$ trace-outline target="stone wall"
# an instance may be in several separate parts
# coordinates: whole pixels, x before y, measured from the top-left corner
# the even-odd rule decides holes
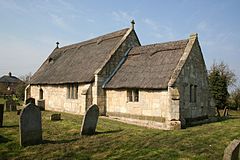
[[[112,50],[112,54],[103,66],[98,69],[95,74],[95,80],[92,84],[84,85],[79,85],[78,92],[78,99],[67,99],[67,85],[31,85],[30,89],[26,91],[25,97],[28,97],[30,96],[36,99],[36,102],[39,98],[39,94],[40,86],[43,90],[44,94],[45,105],[45,109],[79,114],[83,114],[89,105],[93,104],[97,104],[99,106],[100,114],[105,116],[106,110],[106,94],[104,89],[102,89],[102,85],[106,80],[112,73],[128,49],[134,46],[139,46],[140,44],[136,35],[135,31],[130,28],[128,32],[121,41],[121,43]],[[26,94],[30,94],[29,96]]]
[[[190,52],[182,69],[179,76],[178,77],[175,86],[176,88],[179,92],[179,100],[170,100],[170,103],[172,103],[171,107],[179,106],[180,103],[179,113],[180,111],[180,118],[183,124],[186,119],[191,118],[197,118],[202,117],[213,116],[214,114],[214,110],[210,105],[210,97],[208,87],[207,72],[206,68],[197,37],[190,37],[188,45],[193,46],[190,51]],[[190,86],[196,86],[196,101],[192,100],[191,102],[190,99]],[[172,111],[172,117],[173,117],[178,118],[177,116],[175,117],[174,113]],[[192,89],[192,94],[194,94],[193,91]]]
[[[67,85],[61,84],[63,85],[31,85],[30,89],[31,91],[31,97],[36,99],[34,100],[39,100],[39,96],[40,88],[43,90],[43,98],[45,101],[45,109],[54,111],[65,112],[76,114],[84,114],[87,107],[87,101],[88,89],[90,88],[90,84],[82,84],[78,86],[78,98],[76,99],[68,99],[67,96]]]
[[[123,120],[129,123],[137,124],[145,126],[158,128],[165,129],[175,129],[178,128],[179,130],[179,122],[177,122],[177,126],[178,127],[174,128],[174,125],[172,125],[171,118],[169,114],[169,94],[167,90],[139,90],[139,101],[137,102],[128,102],[127,99],[127,90],[107,90],[106,93],[107,98],[106,102],[107,110],[107,115],[114,117],[120,117],[122,121]]]
[[[100,114],[101,115],[105,115],[106,111],[106,94],[104,89],[102,89],[102,86],[103,84],[106,80],[112,73],[117,66],[127,50],[132,47],[140,45],[138,39],[134,30],[130,30],[130,32],[128,36],[123,38],[126,38],[119,47],[110,58],[106,64],[101,68],[95,76],[95,81],[93,85],[92,91],[93,95],[93,104],[97,104],[99,106]]]
[[[170,121],[179,121],[180,123],[180,106],[179,101],[180,103],[179,99],[180,100],[179,90],[177,88],[169,87],[168,88],[169,95],[168,99],[169,107],[168,112],[169,110],[168,115],[169,116],[167,116]]]

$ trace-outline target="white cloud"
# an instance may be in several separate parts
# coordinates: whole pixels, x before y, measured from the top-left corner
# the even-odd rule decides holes
[[[41,11],[43,12],[54,13],[52,14],[56,14],[60,15],[58,14],[75,13],[79,13],[80,11],[81,10],[77,10],[72,4],[67,2],[67,1],[58,0],[54,1],[42,0],[40,1],[33,1],[31,5],[33,7],[31,8],[36,8]]]
[[[88,18],[87,21],[91,23],[94,23],[96,21],[94,19]]]
[[[57,16],[59,15],[52,14],[50,13],[49,15],[53,23],[57,26],[62,29],[67,29],[68,27],[68,26],[65,22],[63,18],[64,17]]]
[[[159,31],[160,27],[157,23],[150,19],[146,18],[147,19],[143,19],[143,22],[152,28],[153,30],[158,31]]]
[[[164,38],[164,40],[169,39],[167,40],[173,39],[175,38],[174,34],[171,28],[167,26],[163,25],[162,25],[159,23],[151,19],[147,18],[146,18],[142,20],[144,24],[146,24],[152,31],[150,32],[152,36],[153,36],[158,39]]]
[[[65,0],[58,0],[57,3],[60,4],[60,7],[65,9],[66,10],[70,10],[68,11],[74,12],[79,11],[75,8],[77,7],[75,7],[70,3],[69,3]]]
[[[120,22],[126,22],[124,23],[128,22],[128,23],[132,20],[134,19],[132,15],[130,13],[123,11],[116,11],[118,12],[114,11],[112,13],[113,17],[114,15],[114,20]]]

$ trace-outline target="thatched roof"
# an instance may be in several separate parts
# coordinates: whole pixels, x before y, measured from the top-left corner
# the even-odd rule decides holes
[[[83,83],[90,82],[94,80],[94,72],[108,59],[110,55],[112,50],[120,41],[129,29],[128,28],[122,30],[107,34],[90,40],[75,44],[59,48],[56,48],[33,76],[31,79],[31,84],[53,84],[74,83]]]
[[[143,46],[135,47],[131,49],[126,60],[122,65],[116,73],[111,79],[105,86],[104,88],[112,89],[123,88],[130,88],[153,89],[164,89],[168,87],[168,83],[178,63],[184,52],[186,45],[187,47],[188,40],[181,40],[179,41],[169,42]]]
[[[9,75],[5,75],[0,78],[0,83],[22,83],[22,81],[18,78],[14,76],[13,77],[10,73]]]

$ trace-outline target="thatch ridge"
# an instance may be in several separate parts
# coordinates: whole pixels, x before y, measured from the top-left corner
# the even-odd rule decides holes
[[[94,73],[108,57],[111,51],[122,38],[126,33],[130,29],[126,28],[118,31],[94,38],[89,40],[59,48],[55,48],[48,58],[46,60],[38,70],[33,76],[31,80],[31,84],[53,84],[76,83],[88,83],[94,81]]]

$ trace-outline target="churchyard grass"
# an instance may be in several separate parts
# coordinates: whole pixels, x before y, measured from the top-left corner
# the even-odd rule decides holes
[[[19,116],[16,115],[16,112],[4,112],[4,127],[0,129],[0,159],[205,159],[222,159],[223,153],[226,146],[234,139],[240,139],[240,112],[232,111],[229,113],[232,115],[229,119],[213,123],[195,126],[180,130],[170,131],[166,131],[136,126],[110,120],[106,118],[99,118],[96,135],[90,136],[81,136],[79,135],[82,116],[62,113],[62,120],[58,121],[50,121],[50,115],[54,112],[44,111],[42,114],[43,138],[43,142],[42,144],[25,147],[20,147],[19,142]]]
[[[0,98],[0,104],[5,104],[5,99],[4,98]]]

